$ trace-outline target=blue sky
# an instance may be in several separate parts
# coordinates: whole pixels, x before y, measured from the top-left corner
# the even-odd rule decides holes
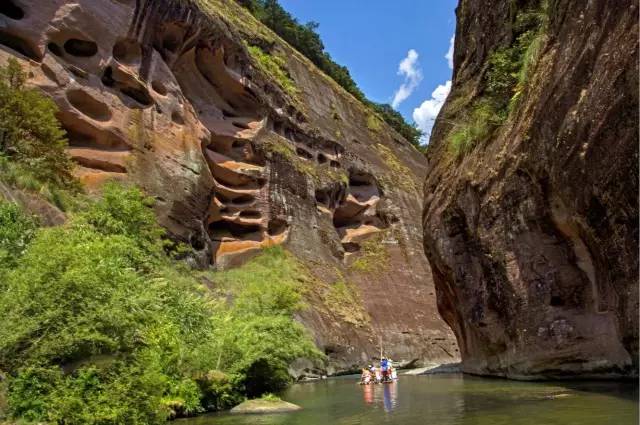
[[[302,23],[312,20],[320,24],[319,31],[326,49],[338,64],[347,66],[356,82],[369,98],[378,102],[393,103],[409,122],[416,121],[423,129],[428,131],[450,88],[451,69],[445,56],[449,50],[451,40],[455,30],[455,7],[458,0],[280,0],[281,5]],[[403,60],[403,74],[399,75],[399,66]],[[396,94],[404,82],[404,88],[400,94]]]

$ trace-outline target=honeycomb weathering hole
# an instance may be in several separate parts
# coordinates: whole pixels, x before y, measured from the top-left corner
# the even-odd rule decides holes
[[[255,198],[251,195],[242,195],[235,198],[231,201],[232,204],[237,205],[249,204],[255,201]]]
[[[171,115],[171,118],[173,122],[179,125],[184,125],[185,123],[184,119],[182,115],[179,111],[173,111]]]
[[[4,15],[14,20],[21,20],[25,15],[24,11],[11,0],[2,0],[0,7],[0,14]]]
[[[47,49],[56,56],[61,57],[63,56],[63,52],[61,48],[55,43],[51,42],[47,44]]]
[[[251,210],[244,210],[239,213],[239,216],[244,218],[248,218],[257,219],[261,218],[261,214],[259,211]]]
[[[325,204],[325,205],[329,203],[329,197],[326,191],[320,190],[316,190],[315,195],[316,202],[317,202],[321,204]]]
[[[101,78],[102,83],[106,86],[111,87],[115,86],[115,81],[113,78],[113,69],[110,67],[106,67]]]
[[[347,242],[342,244],[343,248],[346,251],[344,252],[351,253],[358,252],[360,249],[360,245],[356,243],[352,242]]]
[[[174,53],[179,49],[183,42],[185,33],[185,30],[177,25],[173,24],[168,24],[164,29],[164,34],[162,38],[162,48],[172,53]]]
[[[245,123],[238,121],[232,121],[232,124],[236,127],[243,129],[250,129],[249,125],[248,125]]]
[[[141,59],[142,53],[141,47],[137,41],[132,39],[123,39],[125,40],[120,40],[114,45],[113,50],[113,55],[115,59],[124,64],[131,65],[139,63]]]
[[[120,89],[122,93],[131,98],[140,104],[146,107],[153,105],[153,100],[147,90],[144,87],[140,86],[138,87],[123,87]]]
[[[221,220],[213,222],[209,225],[209,229],[212,239],[219,240],[225,237],[240,238],[256,233],[260,231],[260,226],[256,225],[244,225],[227,221]]]
[[[0,44],[4,45],[24,56],[31,59],[36,61],[40,61],[40,55],[34,47],[27,41],[19,37],[17,37],[11,34],[0,31]]]
[[[161,82],[157,80],[153,80],[151,84],[152,88],[154,91],[162,96],[166,96],[168,92],[168,91],[165,85]]]
[[[91,118],[98,121],[109,121],[112,116],[110,109],[107,105],[94,98],[88,93],[83,90],[77,89],[67,91],[66,95],[69,102],[74,108]]]
[[[297,148],[296,151],[297,155],[304,158],[309,160],[313,159],[313,155],[309,152],[304,149],[300,148]]]
[[[277,218],[272,218],[268,223],[268,234],[272,236],[278,235],[283,233],[287,228],[287,223],[285,220]]]
[[[71,39],[67,40],[64,44],[64,49],[68,54],[79,57],[92,57],[98,52],[98,48],[96,43],[92,41],[83,40],[77,39]]]

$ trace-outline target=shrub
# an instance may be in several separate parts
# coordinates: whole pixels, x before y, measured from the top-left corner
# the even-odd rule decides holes
[[[7,289],[0,296],[0,367],[10,373],[9,408],[14,416],[72,424],[111,423],[160,423],[170,414],[191,414],[201,410],[201,390],[193,378],[197,368],[205,371],[212,368],[197,351],[212,343],[212,310],[205,297],[194,289],[198,283],[187,274],[180,278],[169,260],[162,256],[160,233],[147,201],[138,190],[106,185],[104,198],[90,205],[86,211],[75,216],[65,226],[40,230],[6,278]]]
[[[479,101],[474,104],[469,116],[459,125],[454,130],[450,136],[449,143],[450,148],[457,157],[469,153],[475,143],[480,142],[487,139],[495,128],[502,124],[505,117],[504,113],[500,113],[493,104],[487,101]]]
[[[5,268],[9,269],[15,267],[18,258],[23,254],[31,240],[35,237],[37,225],[37,221],[32,217],[25,214],[17,204],[5,201],[0,198],[0,268]],[[0,289],[3,283],[0,280]]]
[[[53,101],[45,97],[37,91],[26,87],[26,74],[15,59],[10,59],[7,66],[0,68],[0,156],[7,157],[19,164],[25,174],[29,174],[42,185],[46,183],[58,187],[73,186],[76,182],[72,176],[73,163],[65,152],[66,144],[65,134],[55,116],[57,108]]]
[[[70,424],[160,424],[170,417],[190,415],[206,410],[230,407],[246,397],[280,390],[290,382],[286,367],[294,358],[320,356],[304,329],[293,320],[293,313],[301,307],[300,265],[281,248],[269,249],[245,268],[217,275],[236,301],[226,302],[228,291],[215,298],[186,266],[173,262],[163,252],[162,232],[156,222],[148,199],[137,189],[111,184],[105,186],[102,198],[85,204],[85,211],[73,215],[63,227],[41,229],[31,236],[33,226],[10,206],[0,205],[0,234],[8,235],[4,245],[26,247],[4,279],[5,290],[0,292],[0,367],[8,373],[8,403],[11,416],[28,420]]]
[[[352,268],[360,272],[371,273],[380,273],[385,271],[389,264],[389,254],[386,247],[383,242],[387,232],[381,232],[362,243],[357,259],[351,264]]]
[[[239,268],[215,274],[213,278],[222,283],[227,291],[235,296],[232,306],[220,306],[216,320],[217,326],[216,340],[221,342],[218,348],[218,363],[221,369],[236,375],[247,396],[256,397],[268,392],[279,392],[291,381],[286,367],[296,358],[305,357],[316,359],[322,358],[303,327],[293,320],[292,315],[303,306],[302,295],[305,291],[304,283],[313,281],[306,269],[281,247],[273,247],[267,249],[259,256]]]
[[[239,390],[238,378],[224,373],[217,370],[211,370],[196,379],[203,397],[201,403],[206,410],[215,411],[229,408],[242,402],[244,398],[243,394]]]
[[[362,327],[369,323],[370,318],[363,306],[363,301],[360,293],[357,287],[341,278],[329,285],[323,296],[325,304],[328,308],[346,322],[359,327]]]
[[[546,1],[542,1],[538,9],[521,11],[516,17],[516,21],[514,25],[514,41],[511,45],[496,50],[489,56],[487,70],[483,80],[483,95],[473,103],[470,111],[462,122],[455,126],[449,134],[448,139],[450,151],[457,157],[463,156],[471,150],[474,145],[489,138],[496,128],[500,127],[506,120],[519,101],[527,85],[532,68],[537,60],[546,39],[546,31],[548,7]]]
[[[298,90],[294,82],[290,77],[286,69],[286,64],[283,58],[264,51],[259,46],[249,46],[248,49],[251,55],[259,65],[263,72],[275,79],[283,90],[293,98],[297,95]]]
[[[420,140],[424,133],[414,124],[408,124],[404,119],[400,113],[387,104],[381,104],[373,102],[368,102],[368,105],[377,113],[381,116],[383,120],[393,128],[416,148],[420,150],[424,149],[420,144]]]

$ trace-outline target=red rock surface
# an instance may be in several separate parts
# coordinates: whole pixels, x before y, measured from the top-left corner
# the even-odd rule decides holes
[[[538,7],[539,1],[462,0],[457,10],[453,89],[437,121],[429,152],[429,168],[425,186],[424,241],[437,289],[439,310],[456,333],[466,372],[519,378],[602,377],[635,376],[638,371],[638,2],[634,0],[550,1],[547,35],[520,102],[504,124],[488,141],[477,143],[466,156],[457,160],[451,153],[449,134],[468,112],[473,100],[482,97],[490,53],[512,42],[515,15],[528,7]]]
[[[419,219],[422,200],[418,188],[425,175],[424,158],[400,136],[231,0],[184,1],[180,0],[3,0],[0,6],[0,62],[17,56],[30,73],[29,83],[51,96],[60,108],[59,117],[69,136],[69,153],[78,164],[77,174],[88,190],[97,190],[108,178],[134,182],[155,198],[158,217],[174,238],[190,243],[196,251],[194,259],[200,266],[233,267],[268,246],[282,243],[312,270],[322,284],[310,293],[311,308],[299,317],[309,327],[319,346],[329,354],[333,372],[353,367],[377,354],[380,334],[391,357],[406,362],[452,361],[458,358],[454,336],[437,314],[430,270],[422,249],[422,234]],[[251,55],[246,45],[256,46],[279,64],[296,90],[288,90]],[[327,293],[336,282],[348,282],[355,300],[344,308],[327,301]],[[364,267],[354,267],[359,258]]]

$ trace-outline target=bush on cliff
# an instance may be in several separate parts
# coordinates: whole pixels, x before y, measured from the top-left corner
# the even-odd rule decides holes
[[[304,307],[302,296],[306,284],[311,278],[305,268],[290,254],[280,247],[273,247],[267,249],[259,256],[239,268],[213,274],[213,279],[220,283],[222,292],[234,296],[234,304],[221,306],[215,319],[227,325],[217,325],[216,339],[220,344],[218,357],[223,370],[228,370],[240,377],[240,381],[248,397],[256,397],[269,392],[281,391],[291,380],[287,370],[289,364],[298,357],[321,359],[321,355],[317,350],[302,326],[290,319],[294,313]]]
[[[15,267],[18,259],[25,251],[28,245],[35,235],[37,224],[36,219],[25,214],[17,204],[0,200],[0,278],[2,275],[2,269],[9,269]]]
[[[26,87],[26,74],[16,59],[10,59],[7,66],[0,68],[0,158],[11,159],[13,167],[13,174],[23,176],[27,174],[41,186],[47,184],[56,187],[66,187],[74,185],[74,179],[72,175],[73,163],[64,151],[67,145],[65,133],[55,115],[57,108],[54,102],[37,91]]]
[[[482,82],[483,86],[482,95],[472,103],[463,120],[454,127],[448,138],[450,148],[456,157],[460,157],[467,153],[478,143],[487,140],[508,118],[511,111],[515,109],[525,90],[532,70],[544,44],[548,14],[548,2],[541,0],[538,8],[522,11],[517,15],[514,24],[513,42],[508,46],[497,49],[488,56],[488,66]]]
[[[101,199],[88,203],[85,210],[77,213],[62,227],[34,229],[24,215],[16,221],[0,219],[0,235],[10,235],[2,243],[8,246],[24,246],[23,254],[15,257],[15,267],[6,272],[0,288],[0,367],[8,376],[8,408],[12,416],[28,420],[73,424],[138,424],[161,423],[172,415],[189,415],[208,409],[228,408],[249,396],[280,390],[287,382],[286,365],[297,356],[315,354],[314,348],[305,332],[291,318],[296,307],[294,290],[267,275],[259,288],[244,282],[231,287],[237,302],[226,302],[226,290],[215,293],[203,286],[192,271],[169,258],[149,201],[136,189],[107,184]],[[15,206],[0,205],[0,210],[16,217]],[[260,288],[265,299],[257,303],[252,298]],[[262,381],[265,375],[276,379]]]

